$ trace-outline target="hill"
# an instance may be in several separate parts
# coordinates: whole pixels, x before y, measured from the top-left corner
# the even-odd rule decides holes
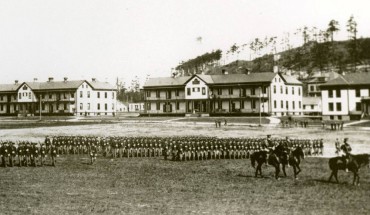
[[[274,57],[272,54],[268,54],[250,61],[242,60],[237,60],[226,65],[222,65],[217,61],[212,61],[212,63],[200,66],[197,64],[190,64],[195,61],[193,59],[183,63],[188,67],[182,71],[182,75],[190,75],[195,73],[216,74],[221,74],[224,70],[231,74],[254,72],[272,72],[274,65],[279,66],[279,71],[283,72],[288,70],[293,71],[302,71],[308,74],[315,71],[328,71],[345,72],[370,71],[370,38],[360,38],[354,44],[353,40],[328,42],[320,43],[313,41],[308,42],[302,46],[278,53],[280,57],[279,61],[274,61]],[[177,69],[182,69],[180,64]],[[196,59],[202,58],[202,56],[198,56]]]

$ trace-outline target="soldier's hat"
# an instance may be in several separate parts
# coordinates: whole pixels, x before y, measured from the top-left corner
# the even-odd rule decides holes
[[[347,136],[345,139],[344,137],[344,141],[347,141],[348,140]]]
[[[267,134],[267,138],[270,138],[271,137],[270,133],[268,136]]]

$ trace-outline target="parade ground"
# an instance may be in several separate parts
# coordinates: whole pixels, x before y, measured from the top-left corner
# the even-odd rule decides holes
[[[194,120],[182,118],[142,119],[134,118],[129,120],[90,122],[86,121],[72,122],[45,122],[3,121],[1,126],[8,125],[0,130],[0,140],[18,140],[43,141],[45,136],[62,135],[129,136],[179,136],[192,135],[224,137],[264,137],[270,133],[272,137],[309,138],[322,138],[324,142],[324,157],[306,157],[301,164],[302,171],[298,180],[294,180],[292,168],[287,170],[288,177],[274,180],[274,169],[270,166],[263,167],[264,178],[254,178],[254,170],[249,159],[232,159],[178,162],[165,160],[161,157],[145,158],[121,158],[113,159],[99,156],[95,165],[89,165],[89,156],[63,155],[58,158],[56,166],[0,168],[0,214],[211,214],[367,214],[370,210],[370,171],[366,168],[360,169],[360,186],[352,186],[353,174],[341,171],[339,175],[340,184],[326,182],[331,174],[328,165],[328,158],[334,156],[334,143],[337,138],[342,141],[344,137],[348,137],[354,153],[370,153],[370,133],[368,127],[354,126],[345,126],[343,130],[324,129],[320,126],[283,128],[265,117],[260,127],[258,118],[248,121],[235,118],[227,118],[227,124],[217,128],[212,120]],[[25,122],[32,125],[21,127]]]

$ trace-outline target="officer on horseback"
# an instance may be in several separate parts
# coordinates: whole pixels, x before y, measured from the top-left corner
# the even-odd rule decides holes
[[[344,165],[345,165],[345,171],[348,172],[348,168],[349,158],[350,152],[351,154],[352,149],[348,142],[348,138],[344,138],[344,143],[341,147],[342,152],[343,150],[344,155],[342,156]]]

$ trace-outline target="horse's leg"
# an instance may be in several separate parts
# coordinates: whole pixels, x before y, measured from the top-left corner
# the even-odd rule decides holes
[[[282,168],[285,178],[287,176],[285,168],[285,164],[282,164]]]
[[[332,171],[330,176],[328,180],[328,182],[331,182],[331,180],[334,174],[334,171]]]
[[[255,177],[259,176],[258,175],[258,171],[259,165],[258,165],[255,171]]]
[[[296,180],[297,178],[297,174],[298,174],[296,170],[296,166],[294,165],[293,164],[294,177]]]
[[[299,164],[296,165],[296,166],[298,170],[297,175],[301,172],[301,170]]]
[[[278,179],[279,177],[280,167],[281,166],[277,165],[275,167],[276,172],[275,173],[275,178]]]
[[[334,175],[335,178],[337,183],[339,183],[337,175],[338,174],[338,170],[335,170]]]

